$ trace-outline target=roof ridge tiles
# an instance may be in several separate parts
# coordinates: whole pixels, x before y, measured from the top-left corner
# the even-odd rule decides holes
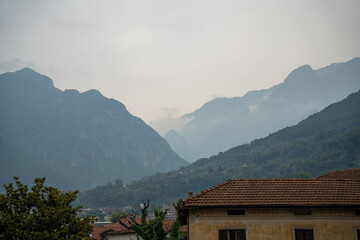
[[[183,201],[183,202],[187,202],[188,200],[193,199],[213,190],[218,188],[224,185],[233,181],[232,179],[229,179],[217,185],[215,185],[196,194],[195,195],[188,198]]]
[[[360,175],[360,168],[357,168],[353,169],[344,169],[331,172],[326,173],[321,175],[314,178],[312,178],[318,180],[323,179],[332,179],[330,178],[337,179],[341,178],[344,179],[358,179],[358,178]],[[345,176],[350,178],[343,178],[345,177],[340,175],[344,174],[348,176]]]
[[[292,178],[286,179],[278,178],[274,178],[272,179],[234,179],[231,181],[236,182],[241,182],[245,181],[252,182],[269,181],[278,182],[287,182],[291,181],[296,182],[296,181],[301,182],[306,182],[304,181],[311,182],[319,182],[324,181],[335,182],[340,181],[349,182],[360,181],[360,179],[339,179],[321,178]],[[230,178],[229,180],[231,180]],[[216,186],[218,186],[217,184]]]
[[[360,205],[360,179],[238,179],[234,180],[230,179],[226,181],[202,191],[194,196],[184,200],[185,207],[199,206],[242,205],[247,205],[251,206],[255,204],[259,204],[264,206],[271,205],[291,205],[295,204],[306,205],[320,205],[322,204],[338,206]]]

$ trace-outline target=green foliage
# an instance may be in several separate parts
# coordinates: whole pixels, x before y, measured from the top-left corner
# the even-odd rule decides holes
[[[74,207],[70,204],[76,199],[77,192],[67,192],[63,193],[59,190],[55,188],[45,186],[45,178],[36,178],[30,192],[27,185],[20,182],[18,177],[14,177],[16,184],[15,188],[12,182],[4,186],[5,190],[5,194],[0,194],[0,239],[32,239],[36,240],[67,239],[88,239],[92,229],[91,223],[95,221],[94,216],[88,216],[82,219],[76,217],[77,213],[81,210],[81,206]]]
[[[149,220],[149,222],[146,221],[146,216],[148,215],[142,215],[141,222],[139,225],[133,225],[132,228],[136,233],[140,237],[145,240],[162,240],[169,239],[166,237],[167,233],[164,229],[163,225],[163,221],[165,218],[165,213],[164,211],[160,211],[154,210],[154,214],[155,218],[153,220]]]
[[[180,232],[180,222],[178,213],[176,219],[169,230],[164,229],[164,221],[166,216],[167,210],[162,211],[154,210],[154,218],[150,220],[147,219],[148,214],[148,210],[149,204],[143,203],[141,211],[142,212],[141,219],[140,223],[138,223],[133,215],[128,215],[131,226],[126,226],[120,219],[119,223],[125,226],[132,228],[136,233],[138,237],[140,237],[144,240],[184,240],[187,238],[182,234]],[[178,210],[182,201],[181,202],[181,198],[174,207]]]
[[[358,168],[360,163],[359,157],[360,151],[360,91],[338,103],[333,104],[322,111],[309,117],[295,126],[286,128],[261,139],[254,140],[249,144],[244,144],[209,158],[203,158],[186,167],[182,167],[177,171],[167,172],[145,177],[121,188],[115,185],[105,185],[85,192],[80,198],[83,204],[89,206],[106,206],[119,208],[147,198],[151,198],[155,208],[161,208],[163,204],[171,203],[176,199],[186,197],[188,191],[198,192],[222,182],[230,178],[242,179],[253,178],[291,178],[295,177],[304,178],[314,177],[332,171],[341,169]]]
[[[111,217],[110,221],[113,223],[119,222],[118,221],[119,217],[124,216],[127,214],[123,211],[119,211],[111,215]]]

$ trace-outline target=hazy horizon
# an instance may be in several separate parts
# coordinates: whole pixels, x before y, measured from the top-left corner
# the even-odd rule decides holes
[[[156,1],[96,1],[92,0],[70,1],[12,1],[0,0],[0,73],[17,70],[23,67],[29,67],[52,78],[56,87],[62,89],[76,89],[83,91],[90,89],[97,89],[106,97],[115,99],[125,104],[129,111],[147,122],[169,116],[177,116],[194,111],[208,101],[216,97],[228,97],[241,96],[251,90],[268,88],[283,81],[290,72],[301,65],[308,64],[315,70],[336,62],[344,62],[360,56],[359,1],[271,1],[191,1],[171,2],[162,0]]]

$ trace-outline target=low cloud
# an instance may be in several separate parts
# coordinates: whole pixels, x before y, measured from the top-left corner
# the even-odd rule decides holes
[[[32,61],[24,61],[19,58],[13,58],[13,59],[6,61],[4,61],[0,62],[0,72],[2,73],[7,72],[11,72],[19,70],[26,67],[33,68],[37,67],[36,66]]]
[[[176,108],[172,107],[174,108],[164,108],[163,111],[165,114],[163,118],[176,118],[180,116],[181,115],[180,111]]]
[[[149,122],[149,125],[153,128],[162,136],[163,136],[170,130],[174,130],[178,132],[180,132],[187,123],[193,119],[189,118],[180,117],[181,113],[180,112],[177,108],[164,108],[163,110],[165,114],[162,118]]]

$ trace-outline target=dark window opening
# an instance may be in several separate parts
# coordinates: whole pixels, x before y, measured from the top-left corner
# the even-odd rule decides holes
[[[236,231],[234,230],[229,230],[229,239],[232,240],[236,240]]]
[[[294,211],[294,215],[311,215],[311,209],[303,208],[295,208]]]
[[[228,240],[228,231],[226,230],[219,230],[219,240]]]
[[[245,210],[228,210],[228,215],[245,215]]]
[[[298,240],[314,240],[313,229],[295,229],[295,239]]]
[[[246,240],[246,233],[245,229],[236,229],[232,230],[219,230],[219,240]]]

